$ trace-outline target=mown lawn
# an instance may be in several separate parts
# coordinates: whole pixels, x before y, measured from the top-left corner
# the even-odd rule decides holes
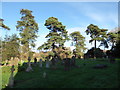
[[[45,63],[42,69],[37,66],[32,66],[34,71],[32,72],[25,72],[25,67],[26,69],[27,65],[23,66],[17,68],[17,65],[16,68],[16,72],[15,70],[14,75],[15,83],[14,88],[117,88],[119,84],[118,79],[118,72],[119,60],[115,60],[117,61],[113,64],[109,63],[107,60],[101,61],[100,60],[100,59],[95,61],[93,60],[76,60],[77,65],[81,66],[79,67],[81,68],[71,68],[71,70],[69,71],[64,71],[64,66],[58,64],[58,68],[56,70],[50,69],[52,68],[48,69],[45,68]],[[10,67],[2,67],[2,88],[6,88],[6,86],[9,80],[10,72]],[[92,67],[96,65],[97,64],[106,64],[108,67],[104,69],[95,69]],[[45,78],[43,78],[43,73],[45,72],[47,73],[47,77]],[[18,73],[18,69],[23,69],[23,71],[19,71]]]

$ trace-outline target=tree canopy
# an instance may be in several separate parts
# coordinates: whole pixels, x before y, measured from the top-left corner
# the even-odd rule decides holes
[[[20,33],[19,33],[21,38],[20,39],[21,44],[25,46],[26,46],[27,50],[28,52],[31,45],[32,48],[33,47],[35,47],[35,43],[33,42],[35,42],[37,37],[39,37],[37,35],[38,29],[38,25],[35,20],[33,14],[32,16],[32,11],[27,9],[21,9],[20,14],[22,15],[21,20],[22,21],[17,21],[17,26],[16,27],[18,31],[20,31]]]
[[[76,32],[72,32],[70,35],[70,37],[71,37],[73,42],[72,42],[75,47],[74,52],[73,52],[75,55],[76,57],[76,55],[80,57],[83,56],[83,52],[86,50],[85,45],[85,37],[81,35],[79,31],[74,31]]]
[[[48,38],[47,42],[40,46],[38,49],[43,49],[41,48],[48,49],[55,49],[55,47],[59,47],[57,46],[62,47],[63,47],[66,40],[69,40],[67,33],[67,32],[64,25],[60,22],[59,22],[57,18],[53,17],[50,17],[46,20],[45,25],[47,28],[47,29],[51,30],[50,31],[48,35],[47,34],[45,38]]]
[[[87,27],[87,30],[85,31],[87,35],[90,34],[91,40],[89,40],[90,43],[94,41],[95,41],[94,47],[95,47],[96,50],[96,41],[104,41],[105,39],[106,37],[107,39],[107,34],[106,34],[108,30],[106,29],[100,29],[97,25],[91,24]],[[95,56],[97,54],[93,55]],[[96,57],[94,57],[94,58],[95,58]]]
[[[15,34],[11,35],[13,36],[5,36],[4,41],[2,41],[2,46],[1,45],[0,43],[0,47],[2,47],[2,59],[3,60],[11,59],[11,57],[19,57],[19,48],[20,50],[19,45],[20,47],[19,43],[19,39],[17,35]]]

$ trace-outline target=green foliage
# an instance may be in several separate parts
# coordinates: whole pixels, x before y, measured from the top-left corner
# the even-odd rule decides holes
[[[73,39],[71,40],[75,43],[73,44],[76,48],[75,50],[74,48],[73,54],[78,57],[84,56],[83,55],[84,51],[86,50],[85,45],[85,37],[81,35],[79,31],[74,31],[76,32],[72,32],[70,35],[70,37]]]
[[[34,47],[35,47],[35,43],[33,42],[35,42],[37,37],[39,37],[35,34],[38,32],[38,24],[35,22],[34,17],[32,14],[32,11],[31,11],[27,9],[22,9],[20,12],[21,16],[22,14],[21,21],[17,21],[17,26],[16,27],[19,32],[20,30],[20,33],[19,33],[21,37],[20,40],[22,45],[26,46],[27,50],[26,52],[28,52],[30,48],[29,47],[29,46]]]
[[[86,54],[88,56],[90,57],[88,58],[94,58],[94,53],[96,53],[96,58],[103,58],[105,55],[103,51],[104,50],[99,49],[101,48],[96,48],[96,49],[97,50],[93,50],[95,49],[94,47],[90,49],[89,49]]]
[[[90,34],[91,40],[89,41],[90,43],[96,40],[97,41],[101,41],[105,39],[103,38],[107,38],[107,34],[105,33],[109,30],[105,29],[100,29],[98,26],[91,24],[87,27],[86,33],[87,35]],[[96,47],[96,46],[95,45],[95,47]]]
[[[72,52],[70,48],[68,47],[63,47],[61,48],[56,48],[55,51],[58,57],[62,60],[65,58],[71,58],[72,54]]]
[[[91,40],[89,40],[90,43],[94,41],[95,41],[94,48],[95,46],[95,51],[96,49],[96,41],[101,41],[102,44],[106,44],[105,41],[107,37],[108,37],[106,33],[107,33],[108,30],[106,29],[101,29],[96,25],[90,24],[87,28],[87,30],[85,31],[87,35],[90,34]],[[97,54],[95,52],[94,57],[95,59]],[[107,47],[107,46],[108,45],[104,46]]]
[[[3,61],[11,58],[12,57],[19,57],[19,48],[20,50],[19,45],[19,39],[17,35],[15,34],[11,35],[13,36],[6,36],[4,41],[2,41],[2,46],[1,45],[0,43],[0,47],[2,47],[2,55],[2,59]]]
[[[48,51],[48,55],[53,56],[54,56],[54,54],[51,50],[49,53]]]
[[[50,31],[50,33],[45,37],[48,38],[47,42],[42,45],[43,46],[38,47],[38,51],[39,50],[43,49],[41,48],[46,49],[53,49],[58,46],[55,45],[57,44],[59,45],[59,47],[63,47],[66,40],[69,40],[67,33],[67,32],[64,25],[62,25],[62,23],[58,21],[58,19],[54,17],[50,17],[46,20],[45,25]]]
[[[119,36],[118,33],[110,32],[106,35],[108,35],[108,42],[111,43],[112,43],[112,45],[111,50],[112,50],[119,39],[118,36]]]
[[[119,50],[120,51],[120,28],[119,28],[119,31],[116,34],[119,35],[117,36],[115,41],[116,41],[116,45],[114,46],[114,49],[112,49],[113,56],[117,58],[120,58]],[[117,40],[117,41],[116,40]]]
[[[10,30],[10,28],[3,23],[4,20],[0,18],[0,27],[4,28],[5,29]]]

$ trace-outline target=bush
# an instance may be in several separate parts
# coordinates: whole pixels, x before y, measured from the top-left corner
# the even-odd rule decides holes
[[[104,50],[99,49],[101,48],[96,48],[95,52],[94,50],[94,46],[93,48],[89,49],[85,55],[89,58],[94,58],[94,53],[96,56],[96,58],[101,58],[105,57],[105,55],[103,51]]]

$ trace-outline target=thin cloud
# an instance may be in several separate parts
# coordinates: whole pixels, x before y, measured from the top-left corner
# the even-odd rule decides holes
[[[108,3],[109,4],[105,3],[68,3],[68,5],[69,5],[79,12],[80,12],[81,15],[85,16],[88,20],[92,20],[92,22],[95,22],[100,24],[101,23],[104,25],[106,25],[110,23],[112,23],[118,25],[118,7],[117,3],[112,3],[114,4]]]
[[[90,13],[86,15],[95,21],[101,23],[107,23],[112,22],[116,24],[117,26],[118,22],[118,15],[116,14],[111,14],[111,13],[107,15],[103,14],[94,13]]]

